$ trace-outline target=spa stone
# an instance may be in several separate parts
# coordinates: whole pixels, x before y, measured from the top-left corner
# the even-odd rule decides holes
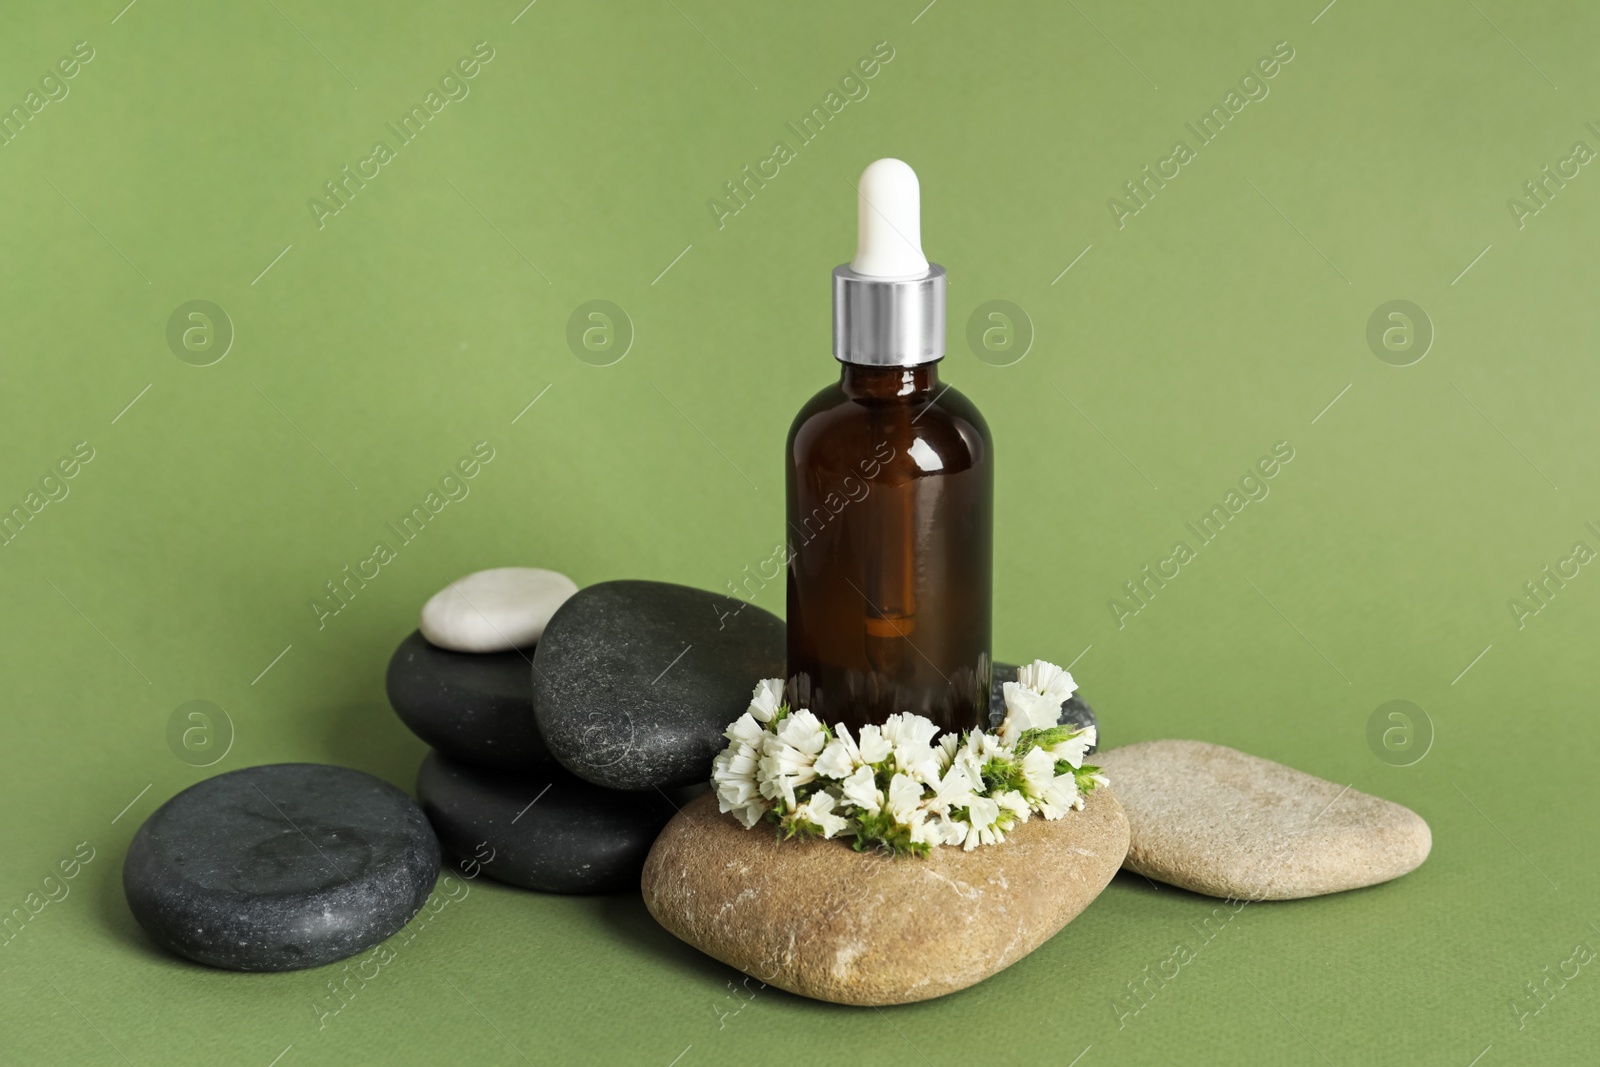
[[[430,599],[421,610],[420,631],[428,640],[442,648],[471,653],[499,652],[536,644],[553,612],[578,589],[571,579],[557,572],[535,568],[507,567],[475,572],[453,582]]]
[[[535,653],[532,674],[534,708],[541,734],[557,760],[579,777],[606,788],[634,790],[707,782],[714,757],[727,744],[722,732],[745,710],[758,680],[784,675],[785,633],[783,621],[759,607],[710,592],[662,582],[625,580],[586,586],[565,603],[552,618]]]
[[[402,642],[389,662],[386,680],[388,699],[401,720],[422,740],[453,759],[492,769],[534,771],[555,765],[540,735],[534,717],[529,677],[533,648],[493,653],[462,653],[435,647],[417,630]]]
[[[325,964],[357,954],[398,932],[425,903],[440,868],[439,844],[422,811],[404,792],[375,777],[352,769],[313,764],[275,764],[236,770],[202,781],[168,800],[138,829],[129,847],[123,870],[124,893],[135,919],[162,947],[200,963],[238,971],[284,971]]]
[[[657,835],[687,796],[669,796],[657,791],[621,792],[592,785],[557,767],[538,773],[504,773],[465,766],[430,752],[419,769],[416,794],[438,835],[444,852],[465,875],[483,874],[505,884],[551,893],[578,894],[636,890],[643,863]]]

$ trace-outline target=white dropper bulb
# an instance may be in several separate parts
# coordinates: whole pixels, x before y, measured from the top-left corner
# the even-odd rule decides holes
[[[873,161],[864,171],[858,185],[858,248],[850,266],[858,274],[871,277],[902,278],[924,274],[930,267],[922,250],[920,228],[920,186],[914,170],[903,161],[891,157]]]

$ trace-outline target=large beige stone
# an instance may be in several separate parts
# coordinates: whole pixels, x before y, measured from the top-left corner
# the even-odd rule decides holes
[[[1103,787],[1087,796],[1085,809],[1053,822],[1036,816],[999,843],[966,852],[955,846],[937,846],[927,858],[894,858],[876,852],[858,853],[842,840],[781,841],[766,823],[748,831],[717,809],[715,796],[707,793],[686,806],[660,834],[645,865],[641,884],[647,908],[662,926],[694,947],[764,982],[807,997],[853,1005],[891,1005],[929,999],[974,985],[1027,955],[1076,917],[1107,885],[1122,862],[1128,843],[1128,823],[1112,791]]]
[[[1298,899],[1372,885],[1402,876],[1422,864],[1431,849],[1431,829],[1419,815],[1400,805],[1231,748],[1188,740],[1158,740],[1130,745],[1096,754],[1095,761],[1115,784],[1132,832],[1125,868],[1147,877],[1214,897],[1256,900]]]

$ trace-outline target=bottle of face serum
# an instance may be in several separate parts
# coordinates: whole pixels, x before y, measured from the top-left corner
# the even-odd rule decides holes
[[[881,159],[868,166],[859,183],[857,253],[833,272],[833,352],[841,366],[839,381],[815,395],[798,413],[789,432],[786,460],[789,562],[787,596],[788,699],[792,707],[808,707],[825,722],[859,727],[898,712],[922,713],[946,731],[989,724],[992,564],[993,452],[989,428],[971,401],[939,380],[938,365],[945,353],[946,279],[944,268],[928,262],[921,249],[919,183],[910,166],[896,159]]]

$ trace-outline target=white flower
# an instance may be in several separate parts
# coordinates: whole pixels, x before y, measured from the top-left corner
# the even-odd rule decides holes
[[[1062,819],[1069,810],[1082,807],[1082,800],[1078,793],[1075,775],[1068,773],[1054,776],[1050,784],[1040,793],[1035,802],[1038,812],[1048,820]]]
[[[967,820],[973,828],[980,828],[991,825],[995,822],[999,815],[1000,809],[998,802],[988,797],[974,796],[967,808],[968,816]]]
[[[870,766],[862,766],[845,779],[841,785],[841,794],[844,800],[858,808],[868,815],[875,815],[882,809],[884,798],[882,791],[876,788],[873,771]]]
[[[731,743],[759,746],[766,731],[765,727],[748,711],[742,715],[724,731],[724,735]]]
[[[725,807],[719,797],[719,808],[723,811],[733,814],[745,829],[751,829],[762,819],[769,809],[766,804],[758,800],[746,805],[735,807]]]
[[[951,766],[934,786],[934,793],[924,801],[924,806],[933,814],[944,816],[953,810],[965,807],[969,804],[973,793],[973,783],[961,766]]]
[[[1007,713],[1000,731],[1002,739],[1014,745],[1023,730],[1046,729],[1058,724],[1061,706],[1077,689],[1070,673],[1047,661],[1036,660],[1030,664],[1019,668],[1017,681],[1004,683],[1002,687]]]
[[[1058,706],[1068,700],[1076,690],[1077,686],[1070,673],[1055,665],[1043,660],[1035,660],[1031,664],[1020,667],[1018,671],[1018,681],[1020,685],[1037,693],[1055,700]]]
[[[907,825],[909,832],[909,840],[913,844],[940,845],[944,839],[937,818],[931,818],[927,810],[919,807],[913,813]]]
[[[883,735],[898,750],[903,747],[915,752],[930,747],[938,731],[937,725],[925,717],[911,713],[898,713],[888,717],[881,729]]]
[[[719,796],[726,795],[730,798],[730,803],[741,804],[747,803],[750,795],[757,793],[758,750],[749,745],[735,744],[729,746],[715,758],[713,766],[713,781],[719,792]]]
[[[835,813],[837,800],[833,795],[826,791],[819,791],[797,806],[785,820],[786,824],[808,824],[821,832],[823,837],[830,839],[846,830],[848,826],[848,820]]]
[[[903,773],[896,773],[890,781],[887,800],[889,810],[899,824],[910,826],[921,804],[923,793],[923,786],[910,776]]]
[[[964,821],[951,818],[947,815],[934,815],[926,825],[930,842],[951,845],[962,845],[970,829],[969,825]]]
[[[900,713],[888,717],[881,729],[882,736],[891,744],[896,770],[910,775],[921,783],[937,780],[940,770],[938,758],[932,746],[932,740],[938,732],[938,727],[925,717],[910,713]]]
[[[758,769],[761,795],[773,800],[782,799],[791,809],[796,803],[794,789],[815,779],[814,760],[827,743],[827,736],[822,723],[806,708],[792,713],[779,724],[776,733],[766,734]]]
[[[825,747],[828,739],[827,730],[821,721],[808,709],[801,709],[786,717],[778,726],[774,734],[783,744],[814,757]]]
[[[961,767],[972,782],[975,792],[983,789],[982,770],[991,759],[1014,760],[1014,749],[995,735],[972,729],[966,736],[965,743],[954,758],[955,765]]]
[[[1035,743],[1020,757],[1017,748],[1025,731],[1047,731],[1058,725],[1061,705],[1077,688],[1069,672],[1038,659],[1002,687],[1007,711],[999,730],[944,734],[925,716],[903,711],[853,733],[841,724],[831,731],[808,709],[786,710],[781,679],[765,679],[755,687],[748,710],[726,728],[727,747],[714,759],[712,779],[721,812],[731,813],[747,830],[776,811],[782,828],[794,835],[849,836],[864,832],[859,820],[870,819],[877,834],[896,851],[922,851],[928,846],[957,845],[967,850],[1004,841],[1008,831],[1037,813],[1052,821],[1084,806],[1083,790],[1109,784],[1102,774],[1082,772],[1083,761],[1096,741],[1096,729],[1058,728],[1053,736],[1072,735],[1049,746]]]
[[[1033,729],[1047,729],[1057,724],[1060,714],[1060,703],[1023,686],[1019,682],[1007,682],[1002,686],[1007,712],[1000,729],[1000,736],[1009,744],[1015,744],[1023,731]]]
[[[783,695],[784,683],[781,679],[770,678],[760,681],[754,689],[747,713],[763,724],[770,723],[784,702]]]
[[[1032,813],[1028,798],[1018,791],[1014,790],[1002,790],[994,795],[994,799],[1003,811],[1010,811],[1014,816],[1017,823],[1026,822]]]
[[[985,797],[974,797],[967,809],[969,828],[964,836],[963,849],[969,852],[981,844],[999,843],[1004,840],[1004,834],[995,824],[999,817],[1001,809],[998,801]]]
[[[879,726],[871,724],[861,727],[859,749],[863,763],[876,765],[889,757],[893,749],[892,743],[884,734]]]
[[[716,757],[713,766],[713,782],[718,798],[719,810],[725,813],[732,812],[746,829],[753,827],[767,811],[768,806],[760,794],[757,782],[758,754],[752,745],[735,742]]]
[[[1035,747],[1030,749],[1020,762],[1020,766],[1027,783],[1027,792],[1030,797],[1039,798],[1051,785],[1055,777],[1056,756],[1041,748]]]
[[[828,743],[815,762],[815,769],[820,776],[833,779],[844,779],[865,762],[859,747],[845,725],[840,724],[835,727],[836,733],[834,739]]]
[[[1074,768],[1081,767],[1090,747],[1096,743],[1097,732],[1095,726],[1088,726],[1064,741],[1052,746],[1049,750],[1050,754],[1057,759],[1064,759]]]

